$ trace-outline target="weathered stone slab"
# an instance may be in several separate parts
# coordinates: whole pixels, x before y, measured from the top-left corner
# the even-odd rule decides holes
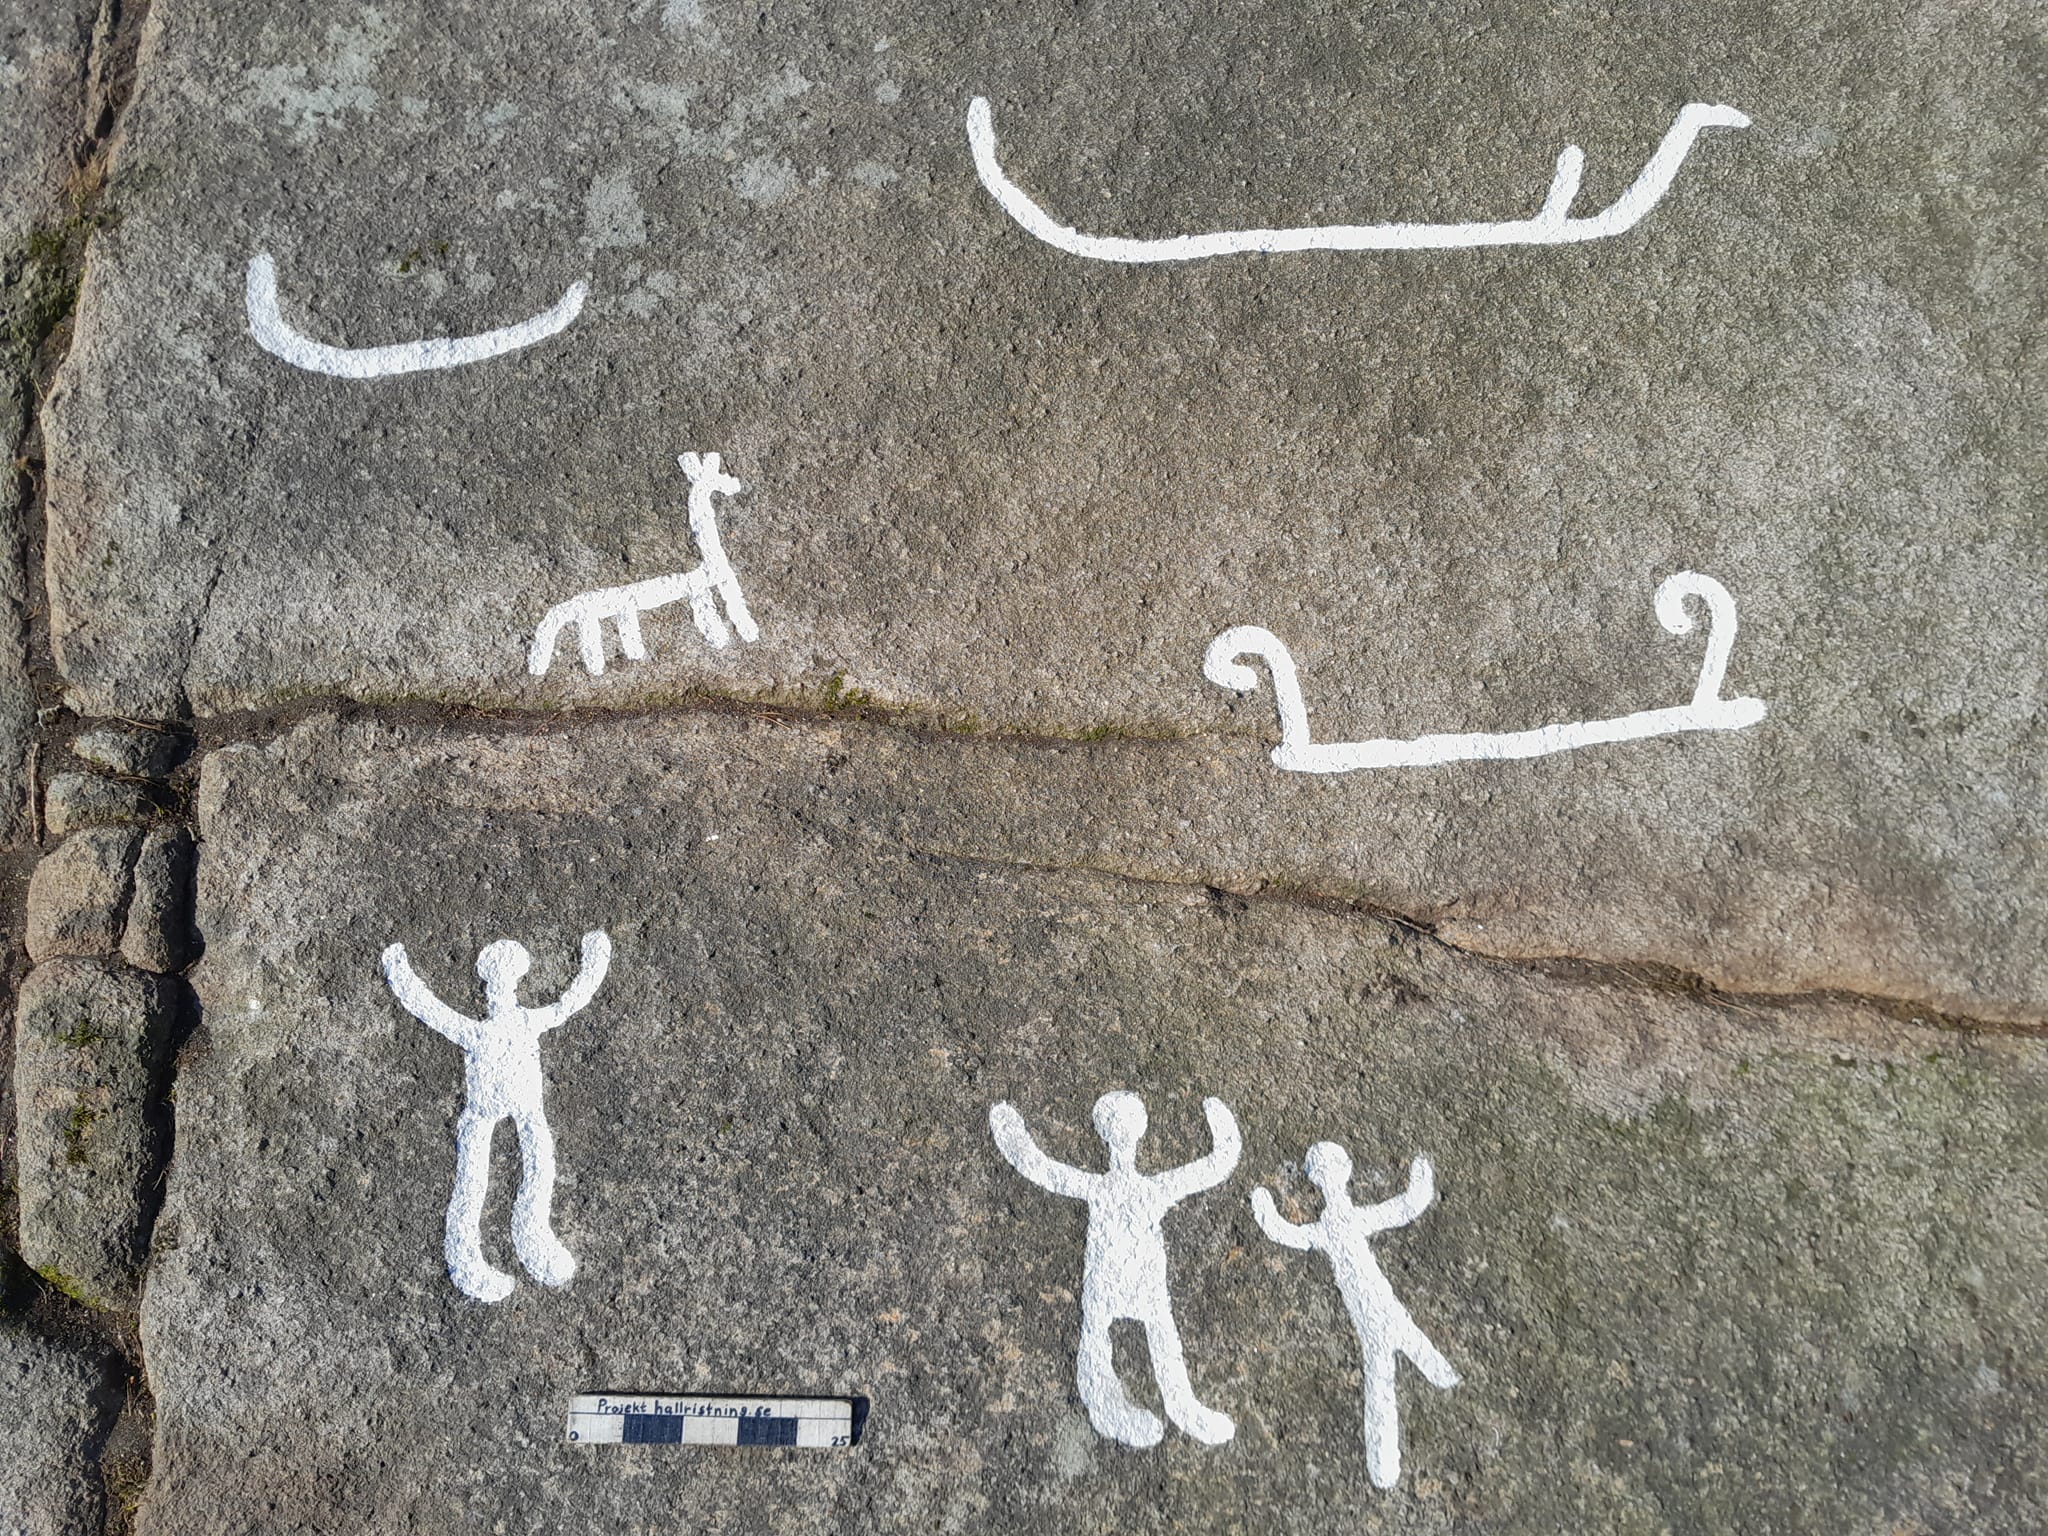
[[[148,832],[135,865],[134,894],[121,944],[123,958],[141,969],[162,973],[178,972],[197,955],[202,944],[194,926],[193,887],[195,852],[189,832],[181,827],[159,827]]]
[[[1483,962],[1337,909],[930,852],[906,836],[917,780],[847,793],[803,729],[720,725],[444,736],[315,722],[272,746],[214,754],[201,787],[202,1025],[179,1081],[178,1152],[143,1321],[159,1425],[149,1532],[357,1529],[656,1530],[899,1531],[1600,1531],[2032,1529],[2048,1515],[2038,1424],[2048,1401],[2039,1277],[2048,1098],[2039,1043],[1915,1028],[1836,1005],[1722,1010],[1691,996]],[[1171,1292],[1196,1393],[1237,1422],[1231,1443],[1128,1450],[1093,1434],[1073,1388],[1084,1216],[1006,1167],[988,1136],[990,1105],[1011,1100],[1051,1156],[1102,1168],[1089,1107],[1108,1088],[1142,1093],[1152,1117],[1139,1166],[1159,1170],[1205,1153],[1204,1095],[1235,1110],[1245,1147],[1235,1175],[1165,1217]],[[393,941],[448,1005],[475,1014],[478,949],[506,937],[532,950],[525,1004],[560,996],[588,930],[608,932],[612,967],[586,1010],[544,1039],[545,1104],[560,1158],[555,1223],[580,1267],[562,1290],[520,1272],[506,1236],[517,1159],[498,1137],[483,1246],[518,1282],[496,1306],[458,1295],[443,1269],[442,1234],[464,1078],[456,1048],[399,1008],[378,969]],[[1442,1392],[1403,1367],[1401,1481],[1375,1489],[1361,1447],[1359,1357],[1326,1267],[1262,1238],[1248,1196],[1267,1187],[1295,1220],[1316,1214],[1299,1160],[1321,1138],[1350,1147],[1360,1199],[1395,1194],[1412,1154],[1434,1159],[1437,1202],[1376,1246],[1394,1292],[1464,1380]],[[859,1392],[873,1400],[867,1440],[853,1453],[721,1453],[563,1444],[566,1401],[579,1390]],[[1121,1374],[1153,1404],[1141,1340],[1119,1338]]]
[[[2048,895],[2038,819],[2045,564],[2027,512],[2044,467],[2021,339],[2039,328],[2043,149],[2025,6],[1859,8],[1854,47],[1815,47],[1809,9],[1440,5],[1423,14],[1316,3],[1279,16],[1205,4],[1183,15],[1032,5],[953,13],[893,2],[761,14],[709,1],[632,10],[404,2],[350,19],[233,4],[156,7],[116,185],[124,219],[97,239],[78,339],[52,412],[54,643],[80,710],[148,716],[240,710],[316,694],[520,707],[632,708],[694,691],[819,704],[860,697],[992,731],[1179,738],[1248,836],[1275,853],[1260,872],[1510,934],[1508,948],[1662,964],[1774,992],[1842,981],[1990,1018],[2048,1016]],[[1690,568],[1723,581],[1741,618],[1727,689],[1769,702],[1761,725],[1522,761],[1389,770],[1309,785],[1259,760],[1276,727],[1269,684],[1242,701],[1203,678],[1204,648],[1226,625],[1263,624],[1293,649],[1317,740],[1515,730],[1686,704],[1705,642],[1660,630],[1650,600],[1661,577]],[[1613,202],[1688,101],[1733,103],[1754,125],[1704,133],[1660,204],[1627,234],[1566,247],[1302,254],[1135,267],[1078,259],[1026,233],[976,179],[965,117],[986,95],[1006,171],[1059,218],[1103,234],[1533,215],[1564,142],[1585,148],[1584,213]],[[545,612],[581,592],[695,568],[677,453],[715,450],[746,489],[717,510],[761,639],[712,650],[679,606],[646,617],[647,659],[584,676],[569,633],[544,680],[528,677],[528,647]],[[552,340],[460,370],[349,380],[294,368],[251,339],[245,281],[257,254],[273,256],[282,321],[318,343],[357,347],[487,331],[544,311],[587,279],[582,314]],[[1188,782],[1135,777],[1111,789],[1200,820]]]
[[[162,1155],[154,1112],[165,1047],[176,1019],[177,995],[171,983],[113,962],[63,957],[35,967],[22,982],[15,1024],[15,1102],[21,1253],[29,1264],[73,1297],[97,1306],[133,1305],[140,1276],[143,1237]]]
[[[0,1317],[0,1531],[9,1536],[100,1536],[104,1500],[96,1464],[97,1446],[118,1400],[110,1394],[110,1373],[102,1361],[31,1334]]]
[[[11,0],[4,17],[0,17],[0,141],[8,150],[0,159],[0,248],[13,246],[37,226],[53,224],[66,214],[64,189],[74,147],[83,138],[87,64],[98,0]]]
[[[52,316],[67,302],[71,276],[58,270],[64,241],[58,229],[71,214],[66,190],[85,127],[87,63],[98,0],[11,0],[0,17],[0,448],[5,450],[5,467],[0,469],[0,840],[13,841],[27,829],[30,787],[27,769],[36,708],[27,662],[28,575],[23,560],[24,479],[17,471],[33,393],[30,371],[35,348]]]
[[[52,775],[45,796],[45,825],[52,836],[63,836],[84,828],[137,824],[152,821],[166,813],[171,805],[170,793],[159,786],[137,780],[113,779],[90,773],[67,771]]]
[[[57,955],[111,955],[121,947],[128,925],[130,900],[135,887],[138,857],[146,834],[137,828],[99,827],[76,832],[39,860],[31,878],[26,900],[24,945],[31,960],[39,962]]]

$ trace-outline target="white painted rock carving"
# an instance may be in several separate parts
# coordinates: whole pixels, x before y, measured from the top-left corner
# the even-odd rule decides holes
[[[1147,1127],[1147,1111],[1138,1095],[1118,1091],[1104,1094],[1093,1107],[1093,1124],[1109,1150],[1109,1171],[1095,1174],[1049,1159],[1034,1142],[1016,1109],[1004,1102],[991,1107],[989,1120],[996,1145],[1007,1161],[1028,1179],[1055,1194],[1088,1202],[1089,1214],[1083,1275],[1077,1389],[1095,1430],[1103,1436],[1140,1449],[1159,1444],[1164,1432],[1158,1416],[1132,1402],[1114,1371],[1110,1329],[1117,1319],[1135,1320],[1145,1329],[1152,1366],[1168,1418],[1192,1438],[1209,1445],[1225,1444],[1235,1433],[1232,1419],[1199,1403],[1189,1379],[1177,1328],[1171,1313],[1162,1218],[1175,1204],[1230,1177],[1242,1148],[1236,1120],[1221,1100],[1205,1098],[1204,1109],[1215,1145],[1206,1158],[1163,1173],[1145,1176],[1135,1169],[1135,1151]]]
[[[1251,1201],[1257,1223],[1271,1241],[1296,1250],[1321,1252],[1328,1260],[1362,1350],[1364,1387],[1363,1417],[1369,1475],[1380,1488],[1393,1487],[1400,1473],[1400,1442],[1396,1379],[1397,1358],[1405,1353],[1432,1384],[1445,1390],[1459,1385],[1460,1375],[1422,1333],[1393,1292],[1370,1250],[1370,1239],[1380,1232],[1412,1223],[1435,1198],[1431,1161],[1419,1156],[1411,1161],[1408,1190],[1396,1197],[1364,1208],[1353,1205],[1348,1186],[1354,1165],[1342,1145],[1325,1141],[1309,1149],[1304,1168],[1325,1199],[1322,1217],[1314,1223],[1296,1225],[1280,1217],[1269,1190],[1254,1190]]]
[[[264,350],[297,367],[335,377],[364,379],[459,367],[521,349],[561,332],[579,316],[588,291],[586,282],[575,281],[553,307],[516,324],[469,336],[431,338],[414,342],[362,348],[340,348],[317,342],[285,323],[278,309],[275,263],[267,252],[253,256],[247,271],[245,302],[250,333]]]
[[[1410,250],[1577,243],[1619,235],[1640,222],[1666,194],[1699,132],[1712,127],[1745,128],[1751,119],[1733,107],[1696,103],[1685,105],[1634,182],[1607,208],[1589,217],[1572,217],[1568,210],[1579,188],[1584,156],[1578,145],[1567,145],[1559,155],[1551,187],[1539,212],[1527,219],[1443,224],[1395,223],[1229,231],[1156,239],[1092,236],[1057,222],[1006,176],[997,160],[990,107],[985,98],[975,97],[967,110],[968,135],[977,172],[985,188],[1014,220],[1035,237],[1073,255],[1096,260],[1134,264],[1180,261],[1247,253],[1275,254],[1311,250]]]
[[[1767,703],[1754,697],[1721,698],[1721,689],[1737,626],[1734,601],[1722,584],[1708,576],[1683,571],[1665,579],[1654,596],[1658,619],[1671,634],[1688,634],[1695,622],[1687,610],[1687,598],[1701,598],[1711,617],[1707,648],[1692,703],[1605,719],[1557,724],[1519,732],[1446,734],[1340,743],[1313,742],[1295,666],[1287,646],[1268,630],[1254,625],[1236,626],[1215,637],[1204,660],[1204,676],[1221,687],[1245,693],[1258,687],[1258,674],[1239,658],[1252,655],[1264,659],[1271,674],[1283,741],[1270,755],[1277,767],[1296,772],[1333,773],[1392,767],[1423,766],[1462,760],[1530,758],[1590,746],[1686,732],[1739,730],[1758,723],[1767,713]]]
[[[700,566],[690,571],[585,593],[550,608],[538,627],[529,654],[529,672],[538,678],[550,670],[560,630],[573,623],[577,628],[579,656],[590,675],[602,675],[607,665],[601,624],[608,619],[616,625],[622,656],[635,661],[648,657],[638,624],[641,613],[688,598],[697,629],[714,649],[727,646],[730,636],[715,599],[722,599],[732,627],[744,641],[756,641],[760,635],[720,539],[712,497],[719,494],[729,497],[744,489],[743,483],[722,471],[718,452],[704,454],[684,453],[677,460],[692,483],[688,501],[689,524],[701,556]]]
[[[451,1280],[460,1291],[483,1302],[502,1301],[515,1289],[512,1277],[487,1263],[480,1247],[480,1226],[488,1180],[492,1134],[500,1119],[512,1118],[518,1133],[524,1170],[512,1217],[512,1235],[518,1258],[535,1280],[550,1286],[566,1285],[575,1273],[575,1260],[551,1229],[551,1204],[555,1170],[553,1135],[544,1114],[539,1038],[586,1007],[607,975],[611,942],[601,930],[583,935],[579,973],[556,1004],[532,1009],[519,1004],[516,989],[532,963],[528,950],[512,940],[495,941],[481,952],[476,965],[486,996],[486,1018],[474,1020],[445,1006],[412,970],[403,945],[394,943],[383,951],[382,968],[390,988],[408,1012],[461,1047],[465,1055],[466,1103],[457,1128],[455,1177],[446,1219],[445,1254]]]

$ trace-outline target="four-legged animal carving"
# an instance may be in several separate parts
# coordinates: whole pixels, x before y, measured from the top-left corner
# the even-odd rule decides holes
[[[605,619],[615,622],[622,656],[635,661],[648,657],[638,624],[641,613],[688,598],[696,627],[711,646],[721,649],[729,643],[728,629],[718,610],[721,598],[732,627],[744,641],[755,641],[759,633],[720,540],[712,498],[719,493],[729,497],[744,489],[742,482],[721,471],[719,453],[683,453],[677,460],[692,483],[688,501],[689,523],[702,560],[695,570],[580,594],[551,608],[538,626],[529,655],[529,672],[537,677],[549,671],[560,630],[576,624],[580,658],[590,675],[603,675],[606,663],[602,626]]]

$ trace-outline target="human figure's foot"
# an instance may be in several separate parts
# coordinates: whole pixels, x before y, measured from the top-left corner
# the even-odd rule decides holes
[[[571,1252],[550,1233],[543,1233],[519,1244],[520,1259],[530,1275],[539,1283],[552,1287],[565,1286],[574,1276],[578,1264]]]
[[[510,1296],[516,1287],[512,1276],[491,1266],[479,1256],[459,1258],[449,1264],[450,1279],[459,1291],[481,1302],[494,1304]]]

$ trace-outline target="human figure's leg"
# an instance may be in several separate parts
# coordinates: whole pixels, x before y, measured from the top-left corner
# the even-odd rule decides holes
[[[1368,1471],[1373,1483],[1380,1488],[1390,1488],[1398,1481],[1400,1470],[1399,1426],[1395,1376],[1396,1354],[1390,1346],[1368,1348],[1364,1358],[1364,1432],[1367,1444]]]
[[[1403,1330],[1399,1345],[1400,1350],[1407,1354],[1427,1380],[1440,1389],[1450,1389],[1460,1384],[1461,1377],[1452,1365],[1418,1329],[1411,1326]]]
[[[536,1108],[515,1115],[522,1152],[522,1183],[514,1204],[512,1230],[515,1248],[526,1269],[538,1282],[555,1287],[568,1283],[576,1271],[574,1256],[557,1239],[551,1228],[551,1202],[556,1169],[552,1134],[543,1114]]]
[[[1077,1387],[1092,1424],[1099,1435],[1139,1449],[1155,1446],[1163,1439],[1164,1427],[1157,1416],[1131,1401],[1115,1371],[1110,1333],[1110,1320],[1084,1305],[1077,1365]]]
[[[457,1125],[454,1185],[446,1217],[444,1252],[452,1284],[465,1294],[484,1302],[498,1302],[513,1293],[514,1280],[485,1261],[480,1247],[480,1225],[488,1182],[492,1135],[498,1118],[465,1109]]]
[[[1159,1297],[1152,1315],[1144,1320],[1152,1367],[1160,1389],[1167,1416],[1188,1435],[1204,1444],[1217,1445],[1229,1442],[1234,1435],[1234,1421],[1227,1415],[1207,1407],[1196,1398],[1186,1367],[1181,1340],[1165,1296]]]

